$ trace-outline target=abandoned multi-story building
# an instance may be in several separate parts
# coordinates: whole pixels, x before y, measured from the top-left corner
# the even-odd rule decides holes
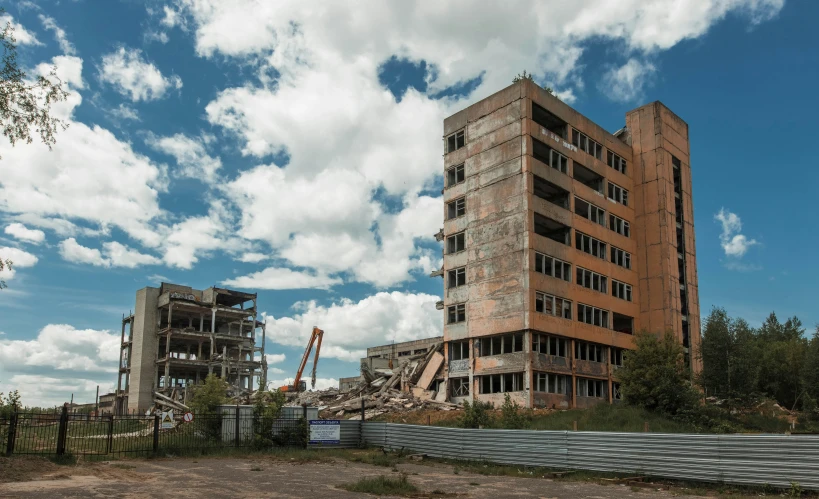
[[[191,396],[188,388],[204,380],[208,374],[213,373],[230,383],[232,392],[252,391],[266,380],[266,363],[264,355],[265,324],[257,320],[256,294],[213,287],[203,290],[163,282],[158,288],[146,287],[137,291],[134,313],[123,318],[116,409],[118,413],[138,411],[142,412],[167,399],[184,403]],[[257,336],[261,337],[257,347]]]
[[[466,397],[498,403],[507,394],[526,407],[586,407],[601,401],[620,399],[617,369],[622,363],[623,352],[634,347],[633,334],[640,330],[661,334],[671,330],[684,349],[692,375],[701,368],[697,359],[700,335],[688,125],[658,101],[626,113],[626,126],[612,135],[530,80],[524,79],[444,120],[444,227],[438,237],[444,241],[444,265],[437,274],[444,276],[445,354],[444,372],[450,397],[456,401]]]

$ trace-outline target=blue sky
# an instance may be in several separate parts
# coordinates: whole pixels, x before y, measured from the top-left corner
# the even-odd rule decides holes
[[[692,0],[684,11],[671,0],[547,2],[521,0],[493,6],[464,1],[417,4],[411,2],[321,3],[309,10],[290,2],[192,0],[3,2],[18,35],[20,60],[33,75],[53,64],[72,95],[54,111],[71,124],[51,151],[40,144],[0,144],[0,254],[18,263],[0,297],[0,391],[19,388],[27,404],[57,404],[73,393],[78,400],[91,400],[97,383],[106,391],[115,383],[120,317],[132,308],[136,289],[166,280],[201,288],[218,285],[259,291],[259,309],[267,314],[272,380],[291,378],[313,324],[327,330],[319,369],[320,385],[357,373],[357,358],[365,347],[440,334],[443,316],[435,308],[442,282],[426,275],[440,264],[440,248],[431,236],[441,227],[441,119],[507,85],[524,68],[577,109],[612,132],[623,125],[626,111],[660,99],[690,126],[701,306],[704,314],[716,304],[756,325],[772,310],[781,316],[798,315],[811,330],[819,320],[812,283],[819,279],[813,258],[819,237],[810,203],[819,179],[812,150],[819,51],[813,31],[819,3],[776,0]]]

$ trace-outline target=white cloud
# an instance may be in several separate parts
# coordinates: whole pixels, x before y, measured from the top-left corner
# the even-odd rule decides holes
[[[0,393],[16,389],[21,392],[24,404],[38,406],[52,406],[69,400],[73,392],[76,401],[93,401],[97,384],[103,394],[114,388],[115,376],[120,348],[120,334],[105,330],[77,329],[67,324],[49,324],[39,331],[35,339],[29,340],[0,339]]]
[[[341,284],[341,279],[333,278],[323,275],[297,271],[286,268],[269,267],[261,271],[247,275],[222,281],[222,285],[240,288],[253,289],[271,289],[275,290],[294,289],[307,289],[311,288],[326,289],[334,285]]]
[[[756,240],[748,238],[740,232],[742,228],[740,217],[722,207],[719,212],[714,216],[715,220],[721,223],[722,227],[722,231],[720,235],[720,242],[726,256],[740,258],[745,255],[750,247],[759,244]]]
[[[284,354],[266,354],[265,356],[269,365],[281,363],[285,361],[286,359],[286,355]]]
[[[12,261],[12,268],[4,266],[3,270],[0,270],[0,281],[9,281],[14,278],[18,269],[30,267],[34,266],[38,261],[38,257],[21,249],[10,247],[0,247],[0,257],[3,261],[10,260]]]
[[[76,55],[76,50],[72,43],[68,39],[66,33],[56,22],[53,18],[39,13],[39,18],[45,29],[53,31],[55,39],[56,39],[62,51],[66,55]]]
[[[0,16],[0,29],[4,29],[7,24],[10,24],[13,30],[17,45],[29,45],[36,46],[43,45],[36,37],[33,33],[27,30],[20,24],[14,21],[12,16],[6,13]]]
[[[180,13],[173,9],[167,6],[163,6],[163,16],[161,20],[160,19],[160,24],[168,28],[172,28],[176,26],[180,26],[184,29],[186,28],[185,24],[185,19]]]
[[[179,168],[176,173],[180,176],[199,179],[210,184],[217,179],[217,172],[222,167],[221,159],[209,156],[202,140],[193,139],[182,134],[178,134],[161,138],[150,133],[145,141],[148,146],[156,150],[172,156],[176,159]]]
[[[331,388],[338,388],[339,384],[338,379],[332,378],[321,378],[317,377],[316,382],[315,390],[325,390]],[[268,390],[274,390],[281,386],[293,384],[293,377],[289,378],[272,380],[268,382]],[[312,390],[309,377],[303,378],[303,380],[308,384],[307,389]],[[281,375],[284,371],[277,373]]]
[[[155,164],[148,158],[133,151],[130,145],[117,139],[110,131],[98,126],[90,127],[73,119],[73,111],[83,100],[76,90],[82,83],[81,75],[82,59],[69,56],[58,56],[53,61],[57,66],[57,72],[70,89],[69,100],[53,105],[55,116],[66,120],[70,127],[58,133],[57,142],[50,151],[45,145],[34,143],[19,148],[0,142],[0,179],[0,211],[10,212],[17,221],[65,232],[84,231],[73,222],[82,221],[97,225],[103,233],[110,226],[118,227],[144,244],[155,246],[162,241],[150,223],[162,214],[158,201],[158,193],[166,190],[167,178],[163,168]]]
[[[633,58],[627,61],[623,66],[611,68],[604,76],[599,89],[610,98],[617,101],[628,102],[642,98],[645,87],[650,83],[651,79],[656,72],[656,68],[653,64],[646,62],[641,62]]]
[[[163,260],[167,265],[183,269],[189,269],[202,258],[210,257],[212,253],[218,250],[233,253],[243,250],[245,246],[244,242],[233,236],[231,229],[233,221],[229,212],[219,200],[212,200],[208,215],[189,217],[167,229],[163,228]]]
[[[102,82],[110,84],[121,94],[136,102],[141,100],[148,101],[162,98],[168,90],[182,88],[182,80],[176,75],[166,78],[157,67],[144,59],[141,50],[121,47],[116,51],[102,56],[102,65],[99,69],[99,77]]]
[[[130,120],[137,121],[141,121],[138,112],[134,108],[129,106],[124,103],[120,103],[118,107],[114,109],[108,111],[108,114],[119,120],[123,121]]]
[[[241,255],[238,260],[245,263],[258,263],[265,260],[269,259],[271,256],[266,254],[253,252],[249,252]]]
[[[87,264],[104,267],[116,267],[135,268],[142,265],[154,265],[160,263],[159,259],[151,255],[143,254],[120,243],[115,241],[103,243],[103,248],[105,255],[99,249],[82,246],[73,237],[59,242],[59,249],[61,257],[67,261],[74,263]]]
[[[304,348],[315,324],[325,331],[321,352],[323,357],[354,361],[364,356],[367,347],[396,342],[413,340],[442,335],[443,314],[434,306],[440,297],[421,293],[380,292],[356,302],[345,298],[329,306],[321,306],[313,301],[295,303],[293,307],[294,315],[287,317],[266,316],[267,338],[281,345]]]
[[[35,229],[29,229],[21,223],[12,223],[5,227],[4,232],[21,241],[36,244],[42,243],[45,239],[45,234],[43,231]]]

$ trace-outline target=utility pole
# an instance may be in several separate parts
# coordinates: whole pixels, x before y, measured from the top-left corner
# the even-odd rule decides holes
[[[95,408],[95,415],[99,415],[99,385],[97,385],[96,389]]]

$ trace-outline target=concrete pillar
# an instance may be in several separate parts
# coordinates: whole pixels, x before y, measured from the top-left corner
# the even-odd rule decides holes
[[[216,331],[215,327],[216,317],[216,310],[214,307],[212,310],[212,318],[211,329],[211,333],[215,333]]]
[[[226,375],[227,359],[227,347],[223,346],[222,356],[221,371],[221,375],[222,379],[225,379]]]
[[[203,328],[204,314],[200,314],[199,332],[203,332]]]
[[[577,408],[577,397],[576,390],[577,392],[576,373],[575,344],[575,341],[576,340],[572,339],[570,344],[571,350],[569,354],[570,355],[571,369],[571,408]]]
[[[197,360],[202,360],[202,341],[199,341],[198,347]]]
[[[165,371],[164,373],[165,383],[165,388],[170,387],[170,355],[171,333],[170,329],[167,334],[166,341]],[[170,320],[170,313],[169,318]]]
[[[168,328],[170,328],[172,323],[173,303],[172,301],[169,305],[168,318]]]

